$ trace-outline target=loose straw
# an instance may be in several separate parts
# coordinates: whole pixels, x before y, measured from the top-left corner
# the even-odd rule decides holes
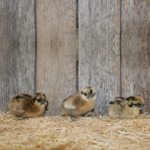
[[[91,117],[80,118],[76,121],[71,122],[66,120],[60,116],[58,116],[30,118],[22,120],[18,120],[14,119],[12,115],[8,113],[0,112],[0,150],[124,150],[128,149],[133,150],[150,150],[150,115],[145,113],[138,118],[132,119],[118,119],[107,117]]]

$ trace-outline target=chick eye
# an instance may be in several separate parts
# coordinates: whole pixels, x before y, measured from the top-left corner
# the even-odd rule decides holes
[[[85,96],[88,96],[86,95],[88,94],[84,93]]]
[[[38,102],[41,102],[41,99],[37,99]]]
[[[109,104],[114,104],[114,102],[110,102]]]
[[[35,98],[34,97],[33,102],[35,102]]]
[[[94,92],[93,97],[95,94]]]
[[[138,103],[135,105],[139,105],[138,106],[142,104]]]
[[[131,105],[127,105],[130,107],[132,107],[132,103]]]

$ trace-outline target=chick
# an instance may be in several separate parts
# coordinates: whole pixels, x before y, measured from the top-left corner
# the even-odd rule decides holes
[[[122,112],[122,102],[124,98],[122,97],[115,97],[114,99],[110,101],[107,109],[107,114],[112,117],[117,117],[118,118]]]
[[[126,100],[125,98],[122,104],[123,105],[122,112],[120,115],[120,118],[125,118],[129,119],[138,117],[141,112],[143,107],[145,107],[144,103],[144,99],[138,96],[129,96],[131,97],[127,97]]]
[[[89,86],[86,87],[81,90],[81,91],[74,94],[65,99],[62,103],[61,108],[61,115],[65,117],[67,119],[71,120],[73,116],[74,118],[75,116],[75,118],[80,116],[85,115],[91,111],[94,111],[95,115],[97,113],[95,109],[96,101],[95,89],[93,87]]]
[[[39,93],[37,93],[33,96],[25,94],[21,94],[15,95],[12,99],[8,104],[9,109],[11,113],[15,115],[17,117],[35,117],[44,115],[47,109],[48,103],[47,96],[46,98],[45,94]]]

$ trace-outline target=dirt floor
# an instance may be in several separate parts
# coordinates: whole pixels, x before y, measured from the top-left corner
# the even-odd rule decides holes
[[[76,121],[71,122],[66,120],[60,116],[48,117],[43,117],[31,118],[23,120],[18,120],[14,119],[11,115],[6,113],[0,112],[0,150],[15,150],[13,149],[20,150],[83,150],[81,149],[88,150],[122,150],[126,149],[135,150],[150,150],[150,114],[145,114],[136,119],[127,119],[129,120],[121,119],[116,119],[108,117],[94,117],[80,118]]]

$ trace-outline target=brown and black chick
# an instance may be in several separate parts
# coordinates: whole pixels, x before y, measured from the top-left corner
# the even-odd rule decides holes
[[[144,107],[145,107],[144,103],[144,99],[138,96],[131,96],[126,98],[125,98],[122,105],[123,105],[122,112],[120,115],[120,118],[125,118],[129,119],[138,117],[140,114],[143,108]]]
[[[37,93],[33,96],[25,94],[19,94],[15,95],[12,99],[8,104],[9,109],[11,113],[17,117],[35,117],[44,115],[47,109],[48,103],[47,96],[46,98],[45,94],[39,93]]]
[[[110,101],[108,106],[107,109],[107,113],[109,116],[118,118],[122,112],[122,102],[124,98],[122,97],[115,97],[114,99]]]
[[[120,97],[118,97],[110,101],[109,106],[108,104],[107,112],[109,116],[119,118],[126,118],[128,119],[138,117],[141,112],[143,107],[145,107],[144,103],[144,99],[138,96],[131,96],[126,98]]]
[[[70,120],[74,118],[76,118],[80,116],[85,115],[88,113],[89,113],[94,110],[95,115],[97,113],[96,110],[95,106],[96,104],[96,100],[95,89],[93,87],[89,86],[86,87],[81,90],[81,91],[74,94],[65,99],[62,103],[61,108],[61,115],[65,117],[66,119]]]

